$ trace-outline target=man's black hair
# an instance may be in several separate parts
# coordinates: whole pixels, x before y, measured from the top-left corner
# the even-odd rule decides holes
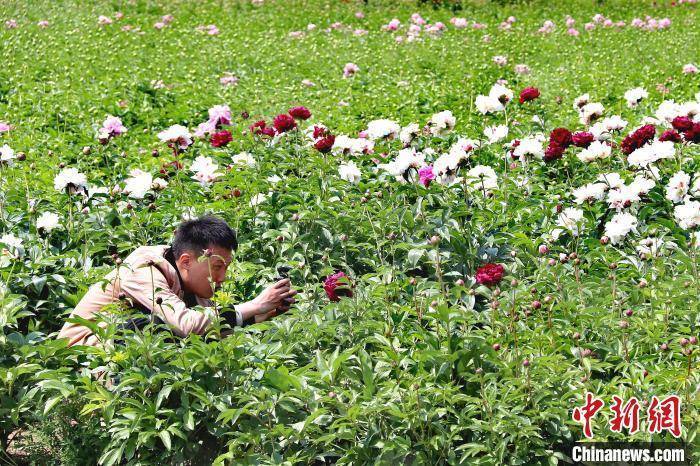
[[[175,233],[171,248],[175,258],[179,258],[181,254],[190,251],[199,256],[205,249],[216,246],[236,251],[238,244],[235,231],[222,219],[211,215],[207,215],[197,219],[186,221],[180,224]]]

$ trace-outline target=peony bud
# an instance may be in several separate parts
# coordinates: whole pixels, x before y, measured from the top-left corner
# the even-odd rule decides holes
[[[549,248],[545,245],[543,244],[539,246],[538,251],[540,255],[545,255],[549,252]]]
[[[83,146],[82,153],[85,155],[89,155],[91,152],[91,147],[89,146],[85,146],[84,148]]]
[[[433,235],[430,239],[429,241],[431,245],[435,245],[439,244],[441,238],[437,235]]]
[[[540,301],[536,300],[532,302],[531,305],[533,309],[539,309],[542,307],[542,303]]]
[[[456,286],[458,286],[463,287],[465,283],[463,279],[459,278],[461,279],[459,279],[455,282]]]
[[[501,349],[501,345],[497,343],[496,343],[492,345],[493,350],[495,351],[499,351]]]
[[[530,362],[529,359],[524,359],[522,363],[523,366],[527,368],[528,367],[530,366]]]
[[[621,320],[619,323],[619,327],[622,329],[626,329],[630,326],[629,325],[628,321],[625,320]]]

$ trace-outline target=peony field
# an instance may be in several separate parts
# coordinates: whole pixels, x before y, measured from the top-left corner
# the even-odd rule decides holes
[[[54,0],[5,0],[0,5],[0,465],[433,465],[700,464],[700,2],[693,0],[511,0]],[[122,291],[90,319],[72,313],[89,291],[127,280],[131,254],[140,247],[172,244],[178,224],[209,215],[224,220],[237,235],[232,258],[208,302],[187,303],[187,312],[204,318],[208,326],[183,334],[157,318],[163,288],[147,282],[146,325],[135,329],[122,326],[143,311]],[[286,309],[253,324],[224,317],[286,277],[297,294]],[[643,447],[668,456],[619,462],[613,455],[596,464],[579,455],[613,442],[626,453]],[[93,340],[76,344],[58,335],[65,324],[81,326]],[[180,263],[171,263],[184,293],[192,294]],[[213,260],[209,248],[192,265]]]

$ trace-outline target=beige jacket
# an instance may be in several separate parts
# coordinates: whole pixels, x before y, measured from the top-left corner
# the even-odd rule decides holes
[[[139,247],[128,256],[121,265],[106,276],[104,283],[93,284],[72,312],[69,317],[79,317],[89,320],[95,320],[96,314],[101,312],[104,307],[119,300],[120,294],[132,302],[134,306],[150,312],[169,325],[175,335],[184,336],[193,333],[202,334],[209,328],[213,314],[212,301],[196,297],[197,304],[209,309],[204,312],[188,308],[184,300],[184,294],[177,271],[164,257],[169,246],[159,245]],[[102,344],[89,328],[76,323],[67,322],[60,331],[58,338],[69,338],[69,345],[79,344],[83,345],[98,346]],[[107,322],[99,322],[99,326],[106,326]],[[237,311],[236,320],[240,322],[240,315]],[[150,260],[153,264],[152,268],[148,266]],[[162,297],[162,303],[155,302]]]

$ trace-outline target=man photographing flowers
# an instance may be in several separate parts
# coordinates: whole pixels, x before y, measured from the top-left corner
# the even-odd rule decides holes
[[[132,319],[122,324],[123,328],[134,328],[142,326],[149,321],[165,323],[177,336],[206,333],[215,317],[213,305],[210,299],[225,280],[226,272],[232,260],[232,251],[236,250],[238,245],[235,232],[221,219],[211,216],[183,222],[177,229],[172,245],[143,246],[136,249],[105,278],[106,284],[94,284],[81,300],[70,315],[70,319],[78,318],[94,321],[104,308],[119,301],[126,301],[146,315],[143,319]],[[274,283],[252,300],[221,311],[219,317],[232,327],[262,322],[288,310],[293,303],[297,291],[291,289],[290,280],[285,278]],[[57,337],[69,339],[69,345],[78,344],[96,346],[101,344],[98,337],[87,327],[71,321],[65,323]],[[198,305],[205,308],[205,313],[192,308]]]

